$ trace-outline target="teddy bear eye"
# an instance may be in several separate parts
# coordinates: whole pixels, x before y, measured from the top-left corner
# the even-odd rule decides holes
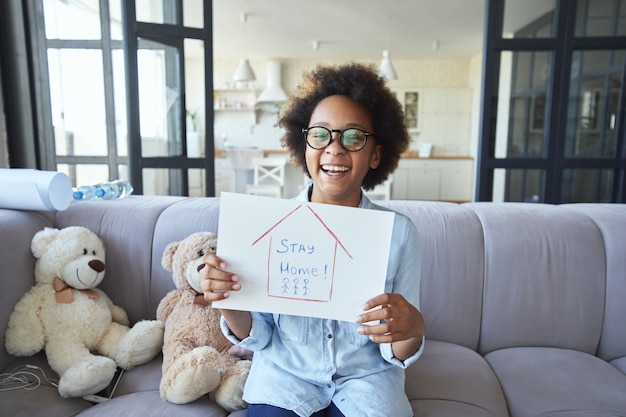
[[[204,256],[205,252],[204,254],[204,250],[200,250],[197,252],[198,256],[199,257],[200,257]]]
[[[96,255],[96,251],[94,250],[92,250],[92,254],[95,256]]]
[[[88,251],[85,247],[83,250],[83,255],[87,255]]]

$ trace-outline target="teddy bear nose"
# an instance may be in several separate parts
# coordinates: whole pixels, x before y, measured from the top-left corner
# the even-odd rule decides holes
[[[105,265],[102,261],[98,260],[91,260],[88,264],[93,270],[99,273],[100,272],[104,271],[105,267]]]
[[[197,267],[197,271],[200,272],[201,270],[202,269],[207,265],[203,263],[199,264]]]

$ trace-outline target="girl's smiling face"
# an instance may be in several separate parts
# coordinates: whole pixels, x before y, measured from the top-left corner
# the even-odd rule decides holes
[[[315,202],[357,207],[360,203],[362,182],[369,169],[376,169],[380,163],[381,153],[381,146],[375,143],[375,136],[368,111],[361,104],[346,96],[334,95],[324,98],[314,109],[307,127],[322,126],[332,130],[344,130],[348,128],[358,128],[371,133],[364,148],[355,152],[350,152],[343,148],[339,139],[340,133],[333,133],[331,142],[325,149],[316,150],[307,145],[305,153],[307,167],[314,184],[310,201]]]

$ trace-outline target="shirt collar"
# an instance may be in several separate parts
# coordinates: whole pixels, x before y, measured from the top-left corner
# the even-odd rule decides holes
[[[305,188],[299,195],[294,198],[295,201],[310,202],[310,197],[314,183],[309,183]],[[372,208],[372,202],[362,191],[361,195],[361,199],[358,208],[364,208],[368,209]]]

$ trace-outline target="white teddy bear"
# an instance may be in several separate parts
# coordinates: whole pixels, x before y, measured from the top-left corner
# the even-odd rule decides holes
[[[149,361],[160,352],[163,340],[163,323],[152,320],[140,321],[131,328],[125,311],[113,303],[103,291],[95,287],[103,280],[105,272],[105,248],[100,238],[85,227],[68,227],[63,229],[47,228],[35,234],[32,240],[31,249],[36,261],[34,274],[36,283],[17,303],[9,319],[5,343],[8,352],[17,356],[30,356],[44,349],[51,368],[60,375],[58,390],[62,397],[77,397],[95,393],[106,387],[114,376],[117,366],[126,369]],[[98,352],[104,356],[91,353]]]

